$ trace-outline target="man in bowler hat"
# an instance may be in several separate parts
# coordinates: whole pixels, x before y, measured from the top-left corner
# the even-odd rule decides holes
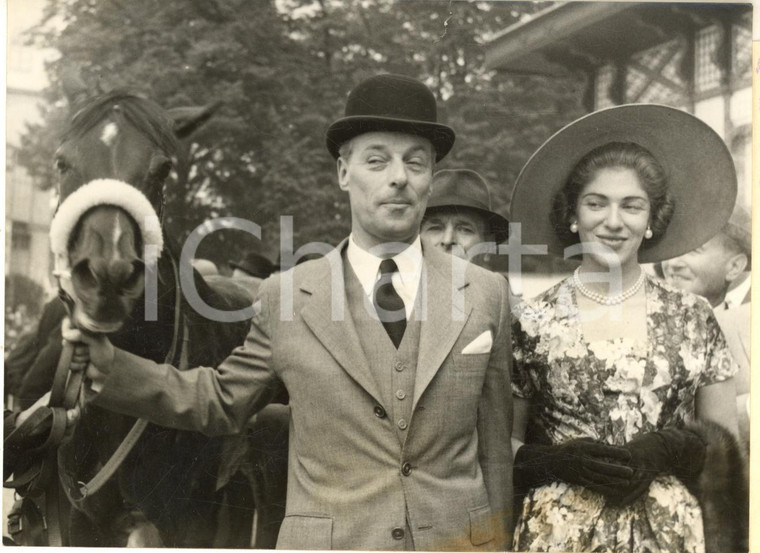
[[[361,82],[348,96],[345,114],[327,129],[327,148],[336,160],[339,186],[350,196],[351,235],[326,256],[267,279],[259,290],[260,307],[245,343],[216,368],[202,367],[183,372],[113,348],[104,338],[88,337],[68,328],[65,337],[89,342],[92,365],[87,371],[100,390],[95,403],[165,425],[217,434],[240,432],[254,413],[287,391],[291,410],[287,511],[276,545],[287,549],[506,550],[512,496],[509,307],[506,281],[497,275],[420,243],[419,228],[430,193],[434,164],[446,155],[454,143],[454,130],[437,122],[435,97],[420,81],[399,75],[380,75]]]

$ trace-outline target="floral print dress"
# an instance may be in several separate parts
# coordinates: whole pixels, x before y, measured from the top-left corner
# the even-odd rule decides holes
[[[572,278],[566,279],[543,294],[516,307],[513,325],[514,366],[512,388],[514,396],[531,400],[534,407],[529,424],[555,444],[584,436],[621,446],[637,435],[694,419],[696,389],[734,376],[736,369],[708,302],[696,296],[670,287],[649,275],[646,280],[647,344],[641,344],[627,338],[589,343],[583,339]],[[701,510],[695,498],[674,476],[658,476],[647,492],[628,507],[607,506],[603,496],[580,486],[556,482],[530,490],[524,500],[515,535],[514,549],[527,551],[704,552]]]

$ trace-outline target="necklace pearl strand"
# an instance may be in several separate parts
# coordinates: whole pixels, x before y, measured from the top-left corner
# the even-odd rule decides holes
[[[627,290],[620,294],[613,296],[607,296],[589,290],[582,282],[580,278],[580,267],[577,267],[573,274],[573,281],[576,288],[584,296],[599,304],[610,306],[620,304],[633,296],[639,291],[645,280],[645,273],[642,269],[636,282]]]

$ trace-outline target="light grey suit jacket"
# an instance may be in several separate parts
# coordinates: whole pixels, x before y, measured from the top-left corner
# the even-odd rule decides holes
[[[269,278],[260,288],[260,307],[245,342],[216,368],[199,368],[183,372],[117,350],[113,368],[97,401],[102,406],[168,426],[217,434],[241,432],[251,416],[286,389],[290,398],[291,416],[287,513],[279,535],[278,547],[293,549],[401,549],[400,531],[411,532],[416,550],[508,549],[511,541],[508,528],[512,504],[511,406],[510,382],[511,348],[507,283],[505,278],[437,251],[423,251],[425,267],[419,289],[428,310],[421,326],[412,415],[404,442],[400,444],[389,417],[377,417],[378,406],[387,410],[365,356],[345,302],[342,251],[345,242],[324,258],[299,265],[292,271]],[[487,331],[492,335],[493,349],[463,354],[465,347]]]

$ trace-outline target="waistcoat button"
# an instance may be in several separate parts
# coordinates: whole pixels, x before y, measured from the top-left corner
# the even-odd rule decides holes
[[[400,527],[397,527],[392,530],[392,535],[393,539],[397,540],[401,540],[404,539],[405,533],[404,529]]]
[[[402,465],[402,470],[401,468],[402,473],[404,476],[408,476],[412,473],[412,468],[411,463],[407,462]]]

